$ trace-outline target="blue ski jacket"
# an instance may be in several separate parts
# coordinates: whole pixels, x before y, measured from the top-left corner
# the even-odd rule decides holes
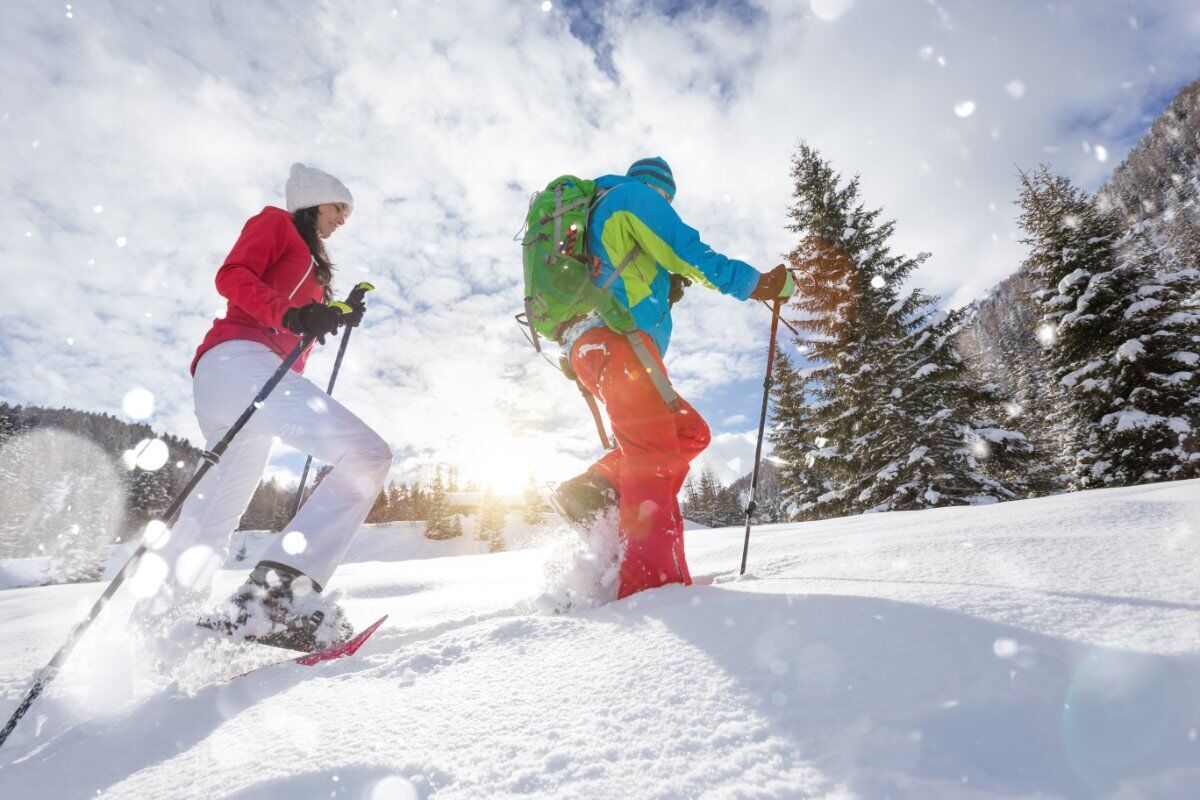
[[[680,274],[696,282],[742,300],[748,300],[761,274],[747,263],[721,255],[702,242],[698,232],[684,223],[668,202],[654,190],[635,179],[624,176],[608,175],[596,179],[597,187],[606,191],[593,210],[588,229],[589,252],[600,260],[601,267],[593,282],[603,287],[637,244],[639,251],[613,281],[610,288],[619,302],[629,309],[638,328],[651,336],[661,357],[666,355],[672,330],[671,308],[669,303],[670,273]]]

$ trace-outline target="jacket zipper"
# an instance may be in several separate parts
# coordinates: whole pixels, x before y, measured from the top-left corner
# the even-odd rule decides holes
[[[306,272],[289,295],[287,299],[291,300],[299,289],[307,279],[312,272],[313,268],[316,263],[315,256],[310,256],[310,263]]]
[[[304,275],[296,285],[288,296],[289,301],[293,299],[295,294],[307,279],[312,272],[316,262],[315,256],[310,256],[310,262]],[[273,327],[269,329],[274,333],[279,333],[278,329]]]

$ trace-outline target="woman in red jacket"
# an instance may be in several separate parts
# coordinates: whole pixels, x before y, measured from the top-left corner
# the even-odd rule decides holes
[[[308,651],[348,638],[351,629],[335,597],[323,591],[380,490],[391,463],[391,451],[383,439],[344,406],[301,375],[307,354],[300,358],[184,504],[178,521],[164,541],[148,555],[149,567],[164,574],[155,595],[140,602],[137,613],[142,619],[169,620],[195,613],[208,596],[213,575],[226,560],[230,538],[258,486],[275,439],[334,466],[293,519],[267,549],[243,587],[201,623],[240,637]],[[360,323],[363,307],[344,317],[330,306],[332,266],[323,242],[344,223],[354,207],[349,189],[329,173],[294,163],[286,187],[287,210],[269,206],[249,220],[216,277],[217,290],[229,301],[225,315],[216,319],[192,360],[195,413],[211,449],[304,335],[315,335],[321,343],[341,326]]]

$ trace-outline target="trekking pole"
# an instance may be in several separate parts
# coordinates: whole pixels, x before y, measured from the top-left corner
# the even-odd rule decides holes
[[[325,394],[331,395],[347,348],[352,328],[345,328]],[[297,514],[302,503],[305,486],[313,458],[309,453],[304,466],[297,491],[289,512],[289,520]],[[371,283],[363,281],[359,283],[351,292],[346,302],[348,306],[362,302],[367,292],[375,288]]]
[[[753,470],[748,501],[745,510],[746,519],[745,538],[739,575],[744,575],[746,569],[751,528],[753,515],[757,509],[756,494],[760,468],[761,456],[770,391],[772,384],[772,376],[778,326],[780,321],[781,299],[774,299],[772,310],[772,320],[770,332],[770,344],[767,362],[762,403]]]
[[[47,665],[34,675],[33,684],[0,733],[0,746],[2,746],[35,700],[56,676],[83,635],[126,579],[131,574],[150,546],[144,535],[142,541],[106,589],[89,610],[86,617],[74,628],[67,641],[58,651]],[[211,468],[217,464],[234,439],[316,337],[306,334],[287,356],[251,403],[212,449],[201,454],[203,462],[163,515],[165,522],[170,526],[187,498]],[[353,311],[349,304],[337,302],[330,304],[344,314]]]

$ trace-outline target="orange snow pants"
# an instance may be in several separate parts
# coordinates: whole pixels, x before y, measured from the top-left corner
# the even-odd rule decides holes
[[[618,446],[596,461],[593,467],[619,491],[619,532],[624,552],[620,573],[619,598],[670,583],[692,583],[684,552],[682,517],[677,499],[689,469],[689,464],[711,441],[710,429],[701,416],[681,397],[677,411],[670,411],[624,335],[601,326],[584,332],[573,348],[570,364],[581,382],[605,405]],[[649,336],[639,332],[660,368],[667,374],[656,348]]]

